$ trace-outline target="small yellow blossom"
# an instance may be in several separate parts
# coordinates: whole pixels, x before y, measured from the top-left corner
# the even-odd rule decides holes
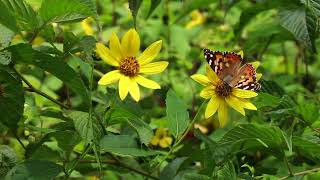
[[[89,17],[85,19],[81,22],[81,26],[86,35],[92,36],[94,34],[94,30],[92,26],[93,21],[94,21],[92,17]]]
[[[137,56],[138,52],[140,48],[140,38],[138,34],[135,29],[130,29],[122,38],[120,44],[120,41],[115,33],[112,34],[109,41],[109,48],[105,46],[101,43],[96,43],[96,51],[99,56],[108,64],[117,68],[117,69],[107,73],[99,80],[98,84],[103,85],[108,85],[119,81],[119,96],[123,101],[129,93],[135,101],[140,101],[140,92],[138,84],[147,88],[152,89],[160,89],[160,85],[154,81],[146,78],[142,75],[149,75],[156,74],[160,73],[165,70],[169,63],[165,61],[151,62],[158,54],[160,51],[162,44],[161,40],[157,41],[152,44],[139,55]]]
[[[158,128],[156,131],[155,135],[151,140],[151,144],[155,146],[159,146],[158,145],[163,148],[165,148],[169,147],[172,143],[173,139],[168,134],[168,130],[163,128]]]
[[[204,23],[205,22],[205,18],[203,14],[198,11],[200,10],[195,10],[190,13],[191,17],[191,21],[186,25],[186,28],[189,29],[193,28],[193,27]]]
[[[201,98],[209,99],[209,101],[205,111],[205,118],[208,118],[214,115],[218,110],[218,115],[220,127],[224,127],[227,121],[228,109],[228,105],[243,115],[245,115],[244,109],[257,110],[257,108],[250,102],[247,99],[254,97],[258,95],[256,92],[249,90],[245,90],[229,86],[228,84],[221,80],[219,78],[213,70],[208,65],[206,69],[207,76],[200,74],[196,74],[191,76],[191,78],[205,87],[200,93]]]

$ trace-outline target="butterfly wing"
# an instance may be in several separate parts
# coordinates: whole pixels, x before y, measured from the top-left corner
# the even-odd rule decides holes
[[[204,54],[205,58],[210,66],[218,76],[220,79],[231,85],[230,82],[231,84],[232,79],[234,79],[234,75],[238,68],[240,67],[242,60],[241,56],[233,52],[226,52],[212,51],[208,49],[204,49]]]
[[[240,88],[240,89],[257,91],[258,90],[262,87],[261,86],[258,82],[257,84],[256,73],[256,71],[252,64],[246,63],[241,67],[232,80],[230,85],[233,87]]]

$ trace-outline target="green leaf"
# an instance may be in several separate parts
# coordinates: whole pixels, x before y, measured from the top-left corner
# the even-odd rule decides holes
[[[24,91],[23,89],[21,80],[16,77],[13,76],[13,74],[9,73],[8,70],[0,65],[0,109],[1,113],[0,122],[7,126],[8,127],[14,129],[18,128],[18,123],[22,116],[24,108]]]
[[[233,147],[240,148],[255,148],[262,147],[266,148],[270,150],[281,150],[281,148],[284,143],[282,136],[281,130],[277,127],[265,125],[251,124],[241,124],[237,126],[228,131],[219,142],[220,145],[232,145]]]
[[[103,134],[103,130],[95,116],[92,116],[90,117],[89,113],[85,112],[77,111],[69,111],[69,112],[68,116],[73,120],[75,127],[75,128],[81,137],[86,143],[90,143],[91,141],[98,142],[102,136]]]
[[[135,118],[131,119],[128,119],[127,122],[135,129],[139,136],[140,142],[146,145],[149,144],[150,141],[153,136],[153,131],[151,127],[149,125],[139,118]]]
[[[235,170],[235,169],[232,162],[230,161],[229,161],[223,165],[222,169],[218,171],[218,180],[237,180],[237,176]]]
[[[290,32],[294,35],[294,36],[299,42],[310,50],[314,52],[316,52],[315,42],[315,38],[317,23],[316,17],[306,11],[306,9],[302,7],[295,7],[297,8],[289,9],[284,9],[279,12],[280,22],[281,25]]]
[[[0,64],[5,65],[9,65],[11,61],[11,52],[4,50],[5,51],[0,51]]]
[[[142,2],[142,0],[129,0],[129,7],[131,11],[134,23],[135,28],[136,26],[136,18],[138,14],[138,12]]]
[[[61,166],[54,163],[47,161],[35,160],[31,160],[29,161],[25,161],[21,163],[18,164],[10,170],[5,178],[6,180],[17,179],[24,179],[41,180],[54,179],[59,173],[63,171],[63,169]]]
[[[158,6],[161,2],[161,0],[151,0],[151,2],[147,17],[146,18],[147,20],[150,16]]]
[[[34,29],[38,28],[39,24],[39,20],[38,19],[37,14],[30,5],[23,0],[2,0],[8,10],[14,15],[21,30],[29,31],[33,31]]]
[[[1,24],[0,25],[0,30],[1,34],[0,39],[0,49],[7,47],[8,47],[11,41],[14,36],[14,32]]]
[[[182,180],[209,180],[212,179],[208,176],[200,174],[192,173],[186,173],[185,175],[184,173]]]
[[[176,22],[178,21],[189,14],[191,12],[196,9],[198,9],[202,7],[207,7],[211,4],[215,2],[216,1],[208,0],[195,0],[197,1],[191,0],[184,0],[186,1],[182,1],[181,11],[180,11],[178,16],[177,17]]]
[[[263,92],[259,93],[257,97],[254,99],[254,103],[257,107],[258,109],[264,107],[276,107],[280,102],[280,98],[269,94],[267,93],[261,93]]]
[[[181,99],[177,96],[173,90],[169,90],[167,93],[166,102],[166,108],[169,131],[176,138],[180,136],[186,129],[188,126],[189,115],[187,109],[187,107]]]
[[[106,135],[101,139],[100,143],[100,147],[102,151],[106,152],[110,152],[122,155],[141,156],[150,156],[154,155],[159,154],[158,152],[154,151],[147,151],[143,149],[139,148],[140,147],[137,142],[132,136],[124,135]]]
[[[55,76],[61,80],[74,92],[81,96],[87,107],[89,107],[90,97],[89,99],[88,91],[80,77],[75,71],[62,60],[57,57],[53,57],[47,54],[36,51],[32,49],[31,45],[25,44],[20,44],[12,46],[6,49],[13,54],[11,58],[15,63],[29,64],[34,65],[50,73]]]
[[[303,120],[305,121],[310,125],[314,123],[319,117],[319,106],[314,102],[307,102],[303,103],[302,105],[302,103],[298,105],[297,110],[297,112],[301,115]]]
[[[304,157],[313,159],[317,161],[319,161],[320,159],[320,146],[318,143],[305,139],[301,137],[295,136],[293,136],[292,141],[294,150],[297,151],[304,156]]]
[[[95,16],[96,14],[93,9],[95,6],[91,0],[43,0],[41,7],[39,10],[40,15],[43,19],[46,24],[48,24],[54,22],[60,23],[63,22],[67,22],[74,21],[72,22],[80,21],[89,16]]]
[[[313,13],[318,17],[320,16],[320,0],[302,0],[300,1],[308,7],[306,8],[309,8],[312,12]]]
[[[285,92],[282,87],[278,86],[280,85],[274,81],[270,81],[262,79],[258,82],[260,83],[262,88],[261,89],[262,92],[272,94],[270,95],[281,96],[285,95]]]
[[[14,166],[15,166],[18,161],[18,158],[14,150],[9,147],[10,146],[4,145],[0,145],[0,178],[5,176],[10,169]]]
[[[174,178],[178,172],[180,167],[181,167],[181,165],[189,158],[187,157],[180,157],[175,159],[164,168],[160,175],[160,180],[163,180],[174,179]]]
[[[14,32],[19,32],[19,29],[16,18],[14,16],[9,10],[4,2],[0,1],[0,13],[1,11],[0,18],[0,24],[1,24],[12,30]]]

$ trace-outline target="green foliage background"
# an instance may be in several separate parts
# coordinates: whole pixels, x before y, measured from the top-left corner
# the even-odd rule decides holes
[[[176,179],[190,180],[197,179],[320,179],[320,138],[319,98],[320,88],[320,62],[318,57],[320,4],[318,0],[145,0],[0,0],[0,179],[66,179],[70,178],[79,179],[93,178],[106,179]],[[216,122],[216,118],[205,120],[203,114],[204,104],[199,95],[201,88],[189,78],[192,74],[204,72],[206,63],[202,53],[203,47],[217,50],[244,51],[246,60],[250,62],[258,60],[262,63],[257,72],[263,72],[260,95],[252,101],[258,107],[258,111],[248,111],[246,118],[230,110],[228,125],[220,129]],[[142,40],[142,50],[158,39],[163,39],[163,47],[158,58],[170,62],[168,69],[163,74],[152,77],[161,84],[162,89],[153,91],[142,88],[143,98],[138,104],[129,98],[120,102],[116,86],[98,86],[97,82],[102,75],[111,70],[94,52],[96,42],[107,43],[112,31],[121,35],[135,26]],[[174,141],[170,148],[162,148],[149,144],[157,128],[167,128]],[[197,9],[206,20],[190,29],[185,26],[192,21],[190,13]],[[80,22],[88,17],[92,17],[93,36],[85,35]],[[208,130],[207,134],[193,127],[192,120]]]

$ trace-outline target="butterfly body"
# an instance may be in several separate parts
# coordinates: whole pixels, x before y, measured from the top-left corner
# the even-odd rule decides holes
[[[216,51],[212,51],[208,49],[204,49],[204,56],[210,66],[220,79],[227,83],[229,86],[246,90],[251,90],[256,91],[260,89],[261,85],[257,83],[256,72],[255,68],[251,64],[244,61],[242,57],[238,54],[234,52],[224,51],[225,52]]]

